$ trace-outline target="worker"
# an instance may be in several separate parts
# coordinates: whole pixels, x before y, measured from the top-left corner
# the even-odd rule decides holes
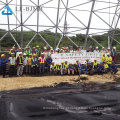
[[[22,52],[20,52],[18,57],[17,58],[17,75],[18,77],[23,75],[23,56]]]
[[[38,56],[35,57],[39,58],[40,55],[41,57],[41,50],[37,44],[35,51],[36,51],[36,55]]]
[[[50,66],[50,74],[55,74],[55,66],[53,61],[52,64]]]
[[[45,60],[47,59],[48,55],[47,49],[48,48],[44,47],[44,53],[43,51]]]
[[[97,59],[94,59],[93,67],[94,71],[94,73],[97,73],[97,69],[99,64],[97,61]]]
[[[36,59],[36,54],[33,54],[33,57],[31,62],[32,66],[32,71],[31,76],[36,75],[37,75],[38,62],[37,57]]]
[[[82,66],[81,63],[80,64],[78,59],[76,62],[77,64],[78,70],[78,72],[81,66]]]
[[[112,51],[111,49],[111,53],[112,61],[116,62],[116,55],[117,57],[116,47],[113,47]]]
[[[105,62],[107,57],[106,58],[105,53],[102,53],[102,55],[103,55],[101,59],[103,63]]]
[[[17,58],[22,51],[21,48],[18,48],[18,52],[16,54],[16,60]]]
[[[105,73],[108,73],[109,71],[109,67],[107,63],[107,61],[104,61]]]
[[[106,52],[107,53],[109,53],[111,55],[110,47],[109,46]]]
[[[60,75],[60,68],[59,63],[56,63],[55,69],[55,73],[56,75]]]
[[[98,46],[96,46],[96,50],[95,48],[94,53],[99,53]]]
[[[92,46],[90,46],[88,51],[86,52],[94,52],[92,50]]]
[[[9,53],[9,57],[12,55],[10,54],[14,52],[14,50],[12,49],[10,49]]]
[[[81,51],[81,53],[86,53],[86,50],[84,45],[83,48]]]
[[[67,61],[65,61],[65,65],[64,63],[65,67],[65,70],[67,75],[69,65]]]
[[[52,62],[51,56],[49,54],[46,60],[46,62],[47,72],[50,72],[50,66]]]
[[[105,68],[102,61],[101,63],[100,61],[100,65],[98,65],[98,67],[97,72],[98,70],[98,75],[105,73]]]
[[[35,47],[33,47],[32,50],[32,54],[36,54],[37,56],[35,49]]]
[[[93,74],[93,67],[90,62],[88,62],[87,67],[87,74],[93,75],[91,74]]]
[[[60,69],[60,73],[61,75],[65,75],[66,73],[66,71],[65,66],[63,60],[61,63]]]
[[[39,52],[39,46],[37,44],[35,51],[38,52]]]
[[[86,59],[86,67],[88,65],[89,59]]]
[[[70,49],[70,53],[74,53],[73,46],[71,46]]]
[[[68,75],[72,74],[73,76],[74,74],[74,65],[73,67],[72,63],[70,63],[68,69]]]
[[[78,75],[79,71],[78,73],[79,68],[78,67],[77,62],[74,62],[74,74]]]
[[[28,72],[28,59],[26,53],[24,53],[23,56],[23,74],[24,72],[27,76]]]
[[[99,52],[103,53],[101,54],[106,53],[106,51],[104,47],[103,46],[101,51]]]
[[[16,62],[15,53],[11,53],[11,58],[10,56],[8,60],[9,70],[9,77],[16,76]]]
[[[29,54],[28,63],[28,73],[30,76],[31,72],[31,67],[32,63],[31,65],[32,59],[32,54]]]
[[[106,60],[109,67],[110,69],[110,65],[112,64],[112,58],[108,52],[107,55]]]
[[[115,75],[118,71],[117,66],[116,66],[114,61],[112,61],[112,65],[110,65],[110,71],[112,75],[114,73]]]
[[[8,61],[7,60],[5,57],[5,54],[2,54],[1,57],[1,61],[0,59],[1,65],[1,73],[3,76],[3,78],[5,78],[6,72],[6,66]]]
[[[26,57],[29,58],[29,54],[31,54],[31,50],[30,52],[29,47],[26,47],[25,54],[26,52]]]
[[[79,70],[79,76],[82,74],[87,74],[87,68],[86,63],[84,63]]]
[[[64,53],[62,48],[60,51],[60,53]]]
[[[43,75],[45,71],[45,62],[44,53],[41,53],[41,58],[40,56],[38,60],[39,62],[39,69],[40,75]]]

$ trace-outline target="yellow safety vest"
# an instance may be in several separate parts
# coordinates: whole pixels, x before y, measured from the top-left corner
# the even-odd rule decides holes
[[[66,69],[68,69],[69,65],[68,64],[64,64]]]
[[[21,57],[19,55],[19,64],[23,65],[21,64],[23,64],[21,61]],[[22,59],[23,61],[23,56]]]
[[[107,64],[112,64],[112,57],[107,57]]]
[[[16,62],[13,63],[12,58],[11,56],[11,65],[15,65]],[[15,62],[15,58],[14,56],[14,60]]]
[[[31,65],[32,58],[29,57],[28,60],[28,65]]]
[[[65,65],[61,65],[61,68],[65,68]]]
[[[60,70],[60,67],[58,66],[55,67],[56,70]]]
[[[45,63],[45,59],[44,58],[40,58],[40,64],[44,64]]]
[[[102,62],[105,62],[106,60],[106,56],[104,57],[103,55],[102,60]]]
[[[109,68],[108,64],[104,64],[105,69]]]

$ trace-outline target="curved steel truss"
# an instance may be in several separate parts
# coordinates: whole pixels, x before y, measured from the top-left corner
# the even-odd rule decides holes
[[[41,34],[43,31],[50,30],[55,34],[55,40],[53,40],[54,44],[54,48],[58,47],[64,36],[66,36],[71,42],[77,46],[78,46],[70,37],[71,35],[75,35],[80,33],[84,35],[85,35],[85,43],[84,41],[85,47],[88,40],[88,37],[90,37],[102,47],[102,45],[95,40],[92,36],[93,35],[107,33],[110,31],[112,31],[110,35],[108,37],[108,44],[109,48],[113,40],[120,44],[114,37],[116,28],[119,26],[120,8],[120,1],[118,0],[65,0],[0,0],[0,28],[5,29],[6,29],[5,34],[0,38],[0,42],[8,33],[13,39],[18,47],[22,47],[23,49],[23,37],[24,39],[23,32],[25,30],[29,30],[35,33],[35,35],[34,35],[26,46],[29,46],[36,36],[37,35],[49,46],[51,46],[43,37]],[[19,45],[17,41],[14,37],[12,33],[15,30],[19,30],[21,33],[21,45]],[[5,8],[6,5],[9,6],[13,13],[12,15],[3,15],[2,12]],[[57,33],[61,33],[61,37],[57,45],[57,42],[56,44],[57,37]]]

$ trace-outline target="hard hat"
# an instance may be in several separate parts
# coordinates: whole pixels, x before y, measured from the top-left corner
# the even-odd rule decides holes
[[[63,61],[60,63],[65,63]]]
[[[11,52],[13,49],[10,49]]]
[[[47,49],[45,46],[44,49]]]
[[[41,55],[44,55],[44,53],[41,53]]]
[[[35,49],[35,47],[32,48]]]
[[[110,47],[107,48],[110,49]]]
[[[25,53],[22,55],[26,55],[26,53]]]
[[[77,63],[75,62],[73,63],[77,65]]]
[[[56,65],[59,65],[59,63],[56,63]]]
[[[48,57],[51,57],[49,54]]]
[[[38,45],[35,47],[40,47]]]
[[[29,56],[32,56],[32,54],[29,54]]]
[[[36,56],[36,54],[33,54],[33,56]]]
[[[5,54],[2,54],[1,57],[5,56]]]
[[[15,47],[13,47],[11,48],[15,49]]]
[[[104,48],[103,46],[102,48]]]
[[[86,61],[88,60],[90,59],[86,59]]]
[[[96,49],[98,49],[98,46],[96,46]]]
[[[102,53],[102,55],[105,55],[105,53]]]
[[[91,46],[88,48],[92,48],[92,46]]]
[[[27,50],[29,47],[26,47]]]
[[[87,63],[90,64],[90,62]]]
[[[61,48],[64,49],[64,47]]]
[[[53,50],[52,48],[51,50]]]
[[[85,48],[85,46],[82,47]]]
[[[61,51],[63,50],[62,48]]]
[[[98,59],[94,59],[94,61],[96,60]]]
[[[114,63],[114,61],[111,62]]]
[[[53,47],[51,47],[49,48],[53,49]]]
[[[93,63],[93,61],[90,62]]]
[[[14,54],[16,53],[11,53],[11,55]]]
[[[107,55],[110,55],[108,52]]]
[[[103,64],[102,60],[100,63],[101,64]]]
[[[70,47],[73,48],[73,46]]]
[[[113,47],[113,49],[116,49],[116,47]]]
[[[22,54],[22,52],[21,52],[18,54]]]

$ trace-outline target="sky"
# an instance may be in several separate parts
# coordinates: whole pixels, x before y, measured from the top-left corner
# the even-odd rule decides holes
[[[79,34],[86,34],[87,29],[90,15],[90,13],[93,1],[92,3],[91,1],[93,0],[69,0],[68,5],[67,18],[66,16],[67,26],[67,31],[69,36]],[[110,29],[109,24],[111,25],[118,1],[118,0],[100,0],[96,0],[94,7],[94,13],[92,14],[92,18],[91,20],[89,34],[92,35],[102,34],[107,32]],[[38,31],[40,32],[49,29],[53,32],[57,31],[56,30],[55,25],[56,25],[57,17],[57,12],[58,2],[59,0],[39,0],[40,9],[39,16],[39,26]],[[34,9],[36,9],[36,5],[38,5],[38,0],[22,0],[23,8],[22,7],[23,12],[22,17],[23,15],[23,21],[24,25],[23,30],[25,30],[27,31],[31,29],[32,30],[37,31],[37,12],[36,10],[33,14]],[[10,30],[14,30],[13,29],[17,30],[21,30],[21,26],[16,29],[15,28],[20,25],[21,18],[20,15],[20,0],[7,0],[11,9],[13,11],[14,15],[9,15]],[[58,28],[59,26],[58,32],[61,33],[64,31],[65,15],[63,15],[65,11],[65,6],[63,5],[67,5],[67,0],[60,0],[59,21]],[[0,0],[0,28],[8,30],[8,22],[7,20],[8,16],[6,15],[2,15],[1,13],[4,9],[4,8],[6,1],[6,0]],[[114,28],[119,14],[119,8],[118,6],[117,16],[116,14],[115,19],[113,23],[112,28]],[[33,13],[31,17],[26,21],[26,19],[31,15],[29,14]],[[15,16],[17,16],[18,21],[16,20]],[[117,27],[119,27],[120,23],[119,22]],[[46,17],[47,15],[50,19],[50,20]],[[101,20],[102,18],[103,20],[103,21]],[[109,1],[110,1],[110,5],[109,2]],[[110,6],[111,8],[108,7]]]

